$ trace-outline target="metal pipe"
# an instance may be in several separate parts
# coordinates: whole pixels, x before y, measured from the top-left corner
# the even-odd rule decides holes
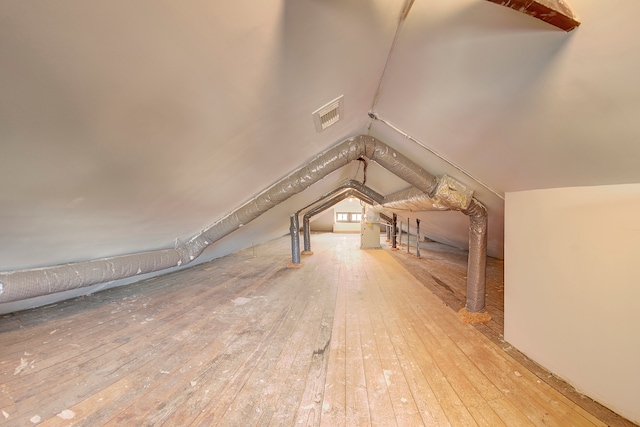
[[[486,265],[487,233],[488,217],[486,207],[476,200],[474,198],[469,208],[464,213],[469,216],[470,225],[469,232],[469,247],[467,277],[466,308],[468,312],[483,312],[485,309],[486,277]]]
[[[311,252],[310,241],[310,218],[333,206],[343,200],[350,197],[355,197],[363,201],[368,204],[373,205],[374,201],[368,198],[366,195],[355,189],[351,189],[336,195],[322,204],[315,207],[304,214],[303,219],[304,248],[305,252]]]
[[[324,203],[315,207],[307,212],[306,212],[304,216],[312,217],[329,208],[333,206],[341,201],[350,197],[354,197],[359,199],[363,201],[368,204],[373,205],[374,201],[370,199],[365,195],[356,190],[350,190],[343,193],[339,194],[328,200]]]
[[[392,249],[397,249],[397,235],[396,237],[397,229],[397,214],[393,213],[392,216]]]
[[[304,252],[308,252],[307,253],[311,251],[310,246],[310,219],[306,214],[303,218],[303,240]]]
[[[449,187],[443,184],[443,177],[437,178],[408,158],[370,135],[360,135],[348,139],[325,151],[257,195],[195,236],[186,243],[171,249],[165,249],[33,269],[0,272],[0,303],[10,302],[85,287],[96,284],[110,282],[142,274],[155,272],[188,264],[200,255],[207,247],[258,217],[273,207],[281,203],[349,163],[363,157],[375,162],[427,195],[436,195],[441,188],[446,192]],[[470,260],[481,264],[482,255],[486,255],[486,234],[479,233],[470,240]],[[475,211],[468,206],[455,205],[456,200],[452,200],[452,209],[461,210],[465,213]],[[475,242],[484,240],[484,250],[476,253],[481,245]],[[474,219],[472,228],[481,223],[481,219]],[[484,271],[484,267],[477,265],[474,271]],[[394,238],[397,231],[394,221]],[[369,197],[377,202],[377,197]]]
[[[389,224],[390,224],[392,220],[389,216],[384,214],[385,213],[380,213],[380,218],[385,221]]]
[[[299,220],[298,213],[290,216],[290,232],[291,236],[292,258],[292,264],[300,264],[300,249],[299,224]]]
[[[416,255],[419,259],[420,257],[419,236],[420,234],[420,221],[417,217],[416,219],[416,225],[417,223],[416,230],[416,235],[417,239],[416,248]]]
[[[407,218],[407,254],[411,253],[410,252],[410,220],[411,219]]]

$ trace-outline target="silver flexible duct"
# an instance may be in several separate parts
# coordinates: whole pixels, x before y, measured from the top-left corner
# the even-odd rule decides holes
[[[113,281],[146,273],[154,272],[190,263],[203,252],[205,248],[256,218],[273,207],[304,190],[333,172],[361,157],[365,157],[375,162],[428,195],[436,194],[441,181],[400,153],[373,137],[366,135],[360,135],[344,141],[317,156],[306,164],[280,180],[234,211],[207,228],[180,247],[132,254],[55,266],[4,272],[0,272],[0,303],[10,302]],[[485,249],[486,254],[486,235],[484,235]]]
[[[436,199],[430,197],[422,191],[414,187],[409,187],[408,189],[402,190],[392,194],[385,196],[384,200],[380,207],[375,210],[382,211],[386,209],[390,210],[418,212],[439,210],[440,211],[450,210],[450,208]]]
[[[311,252],[310,243],[310,218],[322,212],[343,200],[350,197],[355,197],[373,206],[375,202],[357,189],[348,189],[341,193],[339,193],[322,204],[315,207],[304,214],[303,219],[304,252]]]
[[[461,212],[469,216],[470,225],[469,230],[469,244],[466,299],[466,308],[468,312],[483,312],[485,308],[486,274],[487,230],[488,220],[487,208],[474,198],[471,201],[467,209]]]
[[[383,203],[385,197],[368,187],[355,180],[347,180],[332,190],[324,194],[313,202],[298,210],[297,213],[299,214],[306,209],[336,194],[349,190],[355,190],[364,196],[374,201],[379,204]]]
[[[426,193],[420,189],[415,187],[411,187],[386,196],[377,209],[379,211],[384,211],[385,209],[396,210],[405,210],[415,212],[440,210],[456,210],[463,211],[467,209],[473,198],[473,191],[469,190],[461,183],[445,174],[434,177],[436,184],[435,190],[430,193]]]
[[[300,237],[299,228],[300,230],[299,221],[299,216],[296,212],[296,214],[290,216],[290,229],[292,252],[292,264],[300,264]]]

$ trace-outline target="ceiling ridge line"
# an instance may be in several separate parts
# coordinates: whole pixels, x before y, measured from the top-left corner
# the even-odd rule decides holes
[[[403,24],[406,19],[411,8],[415,0],[406,0],[401,12],[395,32],[382,71],[374,97],[371,107],[371,110],[374,111],[378,101],[382,88],[385,75],[395,46],[400,32]]]
[[[400,134],[406,138],[437,157],[464,174],[483,187],[504,201],[505,199],[504,193],[501,193],[486,184],[478,178],[431,148],[402,130],[385,119],[380,117],[375,111],[369,112],[369,117],[373,120],[381,122]]]

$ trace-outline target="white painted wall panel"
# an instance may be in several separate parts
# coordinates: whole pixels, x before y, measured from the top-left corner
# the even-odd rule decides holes
[[[640,281],[638,277],[640,233],[640,184],[554,189],[508,193],[506,199],[505,242],[505,339],[540,364],[567,380],[582,392],[636,422],[640,421],[640,331],[639,323]]]

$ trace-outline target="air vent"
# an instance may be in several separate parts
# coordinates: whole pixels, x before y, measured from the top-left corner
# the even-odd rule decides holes
[[[317,132],[321,132],[341,119],[344,114],[343,96],[341,96],[322,107],[312,113],[313,115],[314,122]]]

